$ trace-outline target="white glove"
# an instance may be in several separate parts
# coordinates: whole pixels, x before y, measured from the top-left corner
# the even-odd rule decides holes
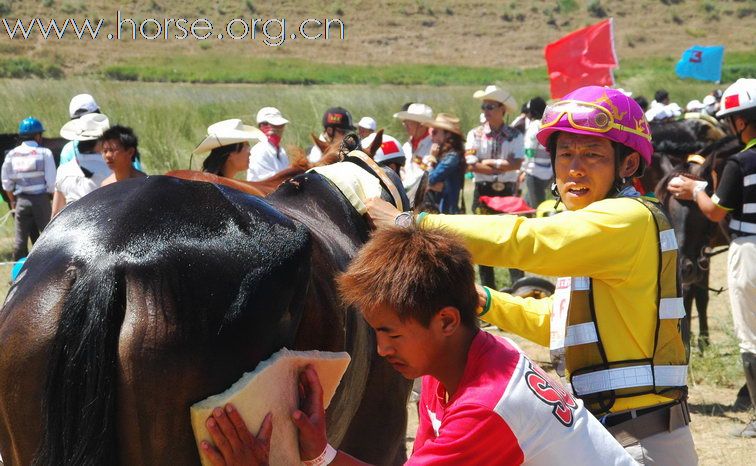
[[[479,160],[477,156],[473,155],[467,155],[465,158],[465,160],[468,165],[472,165],[476,163],[478,163]]]

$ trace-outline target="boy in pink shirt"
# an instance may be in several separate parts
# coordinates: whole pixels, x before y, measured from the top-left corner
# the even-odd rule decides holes
[[[508,339],[494,336],[478,329],[476,312],[478,301],[470,255],[459,240],[443,231],[393,228],[377,232],[358,254],[348,269],[339,279],[339,288],[345,302],[358,308],[376,333],[377,352],[407,379],[423,376],[422,396],[419,405],[419,424],[412,455],[406,465],[442,464],[465,465],[553,465],[560,464],[601,465],[631,465],[636,463],[582,404],[548,376]],[[227,405],[225,413],[219,408],[208,421],[208,428],[218,448],[203,442],[202,448],[214,465],[247,465],[266,464],[271,420],[267,418],[257,438],[250,434],[233,407]],[[307,368],[300,377],[306,393],[301,409],[292,414],[299,431],[300,455],[305,465],[360,465],[364,463],[328,445],[320,384],[314,370]]]

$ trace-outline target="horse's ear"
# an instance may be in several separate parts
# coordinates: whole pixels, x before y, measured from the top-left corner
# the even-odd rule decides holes
[[[303,149],[297,146],[286,146],[286,151],[290,158],[292,167],[296,167],[306,171],[310,168],[310,164],[307,158],[307,155]]]
[[[314,133],[310,133],[311,138],[316,146],[320,149],[321,153],[325,153],[326,151],[329,147],[329,143],[321,140]]]
[[[422,176],[415,193],[412,203],[412,207],[415,212],[418,212],[422,204],[425,197],[426,192],[428,188],[428,173],[429,172],[425,171]]]
[[[375,133],[375,136],[370,146],[366,151],[368,155],[372,158],[380,147],[382,146],[383,129],[381,129]]]

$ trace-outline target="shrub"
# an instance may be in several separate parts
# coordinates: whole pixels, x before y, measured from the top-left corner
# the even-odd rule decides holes
[[[600,0],[590,0],[587,6],[587,10],[590,15],[599,18],[603,18],[607,16],[607,12],[601,4]]]

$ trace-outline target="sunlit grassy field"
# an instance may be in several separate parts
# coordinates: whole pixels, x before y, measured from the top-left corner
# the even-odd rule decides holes
[[[14,132],[20,120],[30,115],[40,118],[47,128],[47,136],[57,136],[59,129],[68,119],[68,102],[73,95],[84,92],[92,93],[112,122],[133,127],[140,139],[140,149],[148,173],[162,173],[170,169],[189,168],[191,150],[201,141],[209,124],[227,118],[241,118],[252,125],[257,111],[262,106],[277,106],[291,122],[287,127],[284,144],[306,147],[310,144],[309,133],[319,131],[321,116],[326,108],[339,105],[348,108],[356,119],[366,115],[373,116],[387,133],[404,140],[405,134],[399,122],[391,116],[405,103],[421,101],[431,105],[436,112],[448,112],[460,116],[464,130],[477,125],[479,114],[478,101],[472,99],[472,93],[483,85],[465,85],[443,86],[355,85],[203,84],[124,82],[78,78],[56,80],[30,79],[0,79],[0,97],[6,109],[0,116],[0,132]],[[636,75],[621,71],[618,85],[650,98],[657,88],[667,88],[673,100],[683,104],[694,98],[700,99],[714,88],[714,84],[678,79],[673,76],[655,74],[652,70],[638,69]],[[520,103],[536,95],[549,97],[546,78],[538,79],[525,76],[504,81],[490,80],[510,89]],[[429,80],[434,73],[431,67],[427,72]],[[199,166],[199,160],[193,160],[193,167]]]

